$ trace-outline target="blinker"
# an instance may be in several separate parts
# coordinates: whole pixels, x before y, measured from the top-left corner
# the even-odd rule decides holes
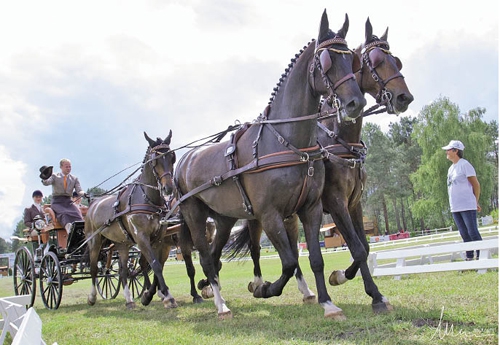
[[[326,49],[324,49],[321,53],[319,59],[320,59],[320,63],[324,73],[327,73],[330,68],[331,68],[332,64],[331,58],[328,50]]]
[[[385,53],[381,50],[378,48],[373,48],[369,53],[369,57],[372,64],[372,67],[375,68],[383,62],[385,58]]]

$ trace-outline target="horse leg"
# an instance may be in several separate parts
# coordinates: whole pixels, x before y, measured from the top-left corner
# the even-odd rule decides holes
[[[150,268],[149,264],[146,259],[144,255],[140,255],[140,261],[139,263],[143,274],[144,280],[144,284],[145,290],[141,298],[141,304],[145,306],[149,305],[156,291],[157,285],[157,281],[156,283],[155,278],[152,283],[149,278],[148,272]]]
[[[260,262],[260,240],[262,233],[262,227],[258,221],[252,220],[251,221],[247,221],[245,225],[246,227],[245,231],[249,232],[248,233],[248,245],[253,263],[254,267],[253,271],[254,277],[253,281],[248,284],[248,290],[252,293],[254,293],[256,288],[264,284],[261,271]]]
[[[299,217],[303,225],[309,252],[309,257],[310,265],[315,277],[316,285],[318,292],[318,301],[324,310],[324,316],[336,320],[345,320],[346,318],[341,308],[338,307],[333,304],[327,291],[324,276],[324,263],[319,242],[319,232],[322,216],[322,209],[321,202],[317,202],[309,207],[302,207],[298,214]]]
[[[102,240],[101,236],[97,235],[92,239],[88,242],[87,246],[89,254],[89,263],[91,279],[91,290],[87,300],[88,305],[93,306],[96,302],[97,290],[96,286],[97,284],[98,264],[98,260],[102,244]],[[86,231],[87,235],[91,233]]]
[[[296,215],[292,216],[292,217],[285,219],[284,223],[288,233],[292,250],[295,249],[294,253],[296,257],[298,263],[299,253],[297,247],[299,232],[298,223],[298,219]],[[296,269],[295,275],[297,282],[299,291],[303,294],[303,302],[307,304],[311,304],[315,302],[316,298],[315,294],[309,289],[308,285],[303,276],[299,262]]]
[[[282,263],[282,274],[274,283],[266,282],[255,289],[253,295],[257,298],[267,298],[281,295],[283,289],[296,270],[298,262],[290,245],[290,241],[281,216],[277,213],[273,213],[261,218],[261,223],[269,239],[278,252]]]
[[[128,281],[129,271],[127,266],[129,257],[129,247],[124,245],[120,245],[117,249],[121,265],[120,274],[119,272],[121,282],[123,287],[123,294],[126,301],[126,305],[127,309],[134,309],[136,306],[134,301],[130,290],[128,285]]]
[[[348,280],[354,278],[361,262],[366,262],[368,255],[364,241],[366,244],[366,238],[362,224],[362,214],[361,217],[361,229],[359,223],[353,224],[354,218],[352,218],[348,207],[347,193],[342,190],[335,189],[333,184],[326,186],[322,197],[324,209],[332,216],[332,218],[344,239],[350,251],[353,258],[353,262],[347,270],[337,270],[332,272],[329,278],[329,283],[334,286],[342,284]]]
[[[394,310],[388,299],[381,294],[371,275],[367,262],[367,258],[359,263],[359,266],[364,283],[365,291],[372,299],[372,308],[375,313],[387,312]],[[369,251],[370,249],[369,244],[366,239],[363,222],[362,209],[360,202],[353,210],[351,213],[351,217],[359,239],[363,245],[366,251],[368,258]],[[347,279],[352,279],[355,275],[346,270],[346,275]]]
[[[196,289],[195,282],[195,277],[196,271],[192,259],[192,249],[194,245],[189,230],[189,228],[185,226],[181,226],[179,234],[179,246],[181,250],[183,257],[186,269],[190,282],[190,293],[193,299],[193,303],[203,303],[203,299],[198,293]]]
[[[230,310],[226,305],[225,301],[222,297],[220,293],[217,271],[211,256],[210,247],[206,237],[206,220],[208,216],[208,208],[199,200],[193,197],[186,200],[180,207],[181,212],[185,221],[180,227],[188,227],[189,230],[185,229],[181,231],[190,231],[191,237],[195,246],[199,252],[201,265],[210,285],[211,285],[214,295],[214,303],[217,309],[219,319],[232,318],[232,314]]]
[[[227,243],[231,234],[231,230],[237,220],[233,218],[218,216],[214,216],[215,226],[217,230],[217,234],[210,244],[210,249],[211,255],[216,271],[217,277],[222,268],[222,264],[221,260],[222,252],[224,247]],[[198,284],[198,288],[202,290],[202,296],[206,299],[210,298],[214,296],[211,286],[208,284],[208,280],[202,279]],[[219,283],[219,289],[221,289],[220,281]]]
[[[165,308],[176,308],[177,304],[173,296],[170,294],[169,289],[163,277],[163,263],[160,263],[153,250],[149,241],[150,240],[142,237],[144,236],[137,236],[136,240],[138,246],[141,251],[141,254],[145,256],[148,262],[154,273],[155,277],[152,286],[155,285],[155,281],[157,281],[159,288],[158,294],[162,300]]]

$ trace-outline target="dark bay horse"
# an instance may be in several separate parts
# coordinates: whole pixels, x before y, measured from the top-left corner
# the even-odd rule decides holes
[[[371,276],[367,264],[369,248],[364,229],[361,202],[361,198],[366,179],[366,172],[363,166],[366,150],[361,140],[362,118],[342,120],[339,113],[336,117],[320,121],[318,132],[318,141],[329,153],[325,163],[325,184],[322,196],[324,211],[329,213],[345,240],[354,260],[351,266],[344,271],[334,271],[329,278],[330,285],[339,285],[354,277],[360,268],[367,293],[372,298],[372,307],[375,312],[389,311],[393,308],[388,301],[379,291]],[[389,114],[398,114],[404,112],[413,99],[400,71],[402,67],[400,60],[391,54],[387,40],[388,30],[379,38],[373,35],[371,23],[368,18],[365,27],[365,43],[355,50],[362,64],[356,74],[357,81],[363,93],[367,92],[375,98],[379,106],[384,106]],[[254,281],[249,284],[250,292],[263,281],[259,263],[260,253],[260,243],[259,225],[251,220],[237,232],[231,248],[233,258],[241,253],[247,245],[254,263]],[[312,298],[305,293],[308,289],[299,268],[296,276],[299,283],[299,289],[304,295],[304,300]],[[297,219],[286,222],[288,232],[298,234]],[[322,111],[336,112],[326,101],[322,107]]]
[[[169,147],[172,135],[171,130],[169,134],[164,140],[160,138],[153,140],[143,133],[149,145],[142,164],[140,176],[125,187],[120,190],[118,194],[99,197],[91,202],[85,220],[85,232],[88,242],[88,247],[90,255],[90,269],[92,280],[92,287],[88,299],[89,305],[94,305],[96,301],[97,260],[103,241],[106,239],[112,242],[119,254],[121,264],[120,275],[127,307],[131,309],[135,307],[128,285],[128,269],[124,269],[127,265],[130,247],[136,244],[144,257],[152,268],[159,285],[165,307],[169,308],[177,306],[176,301],[171,295],[162,274],[163,265],[157,257],[158,249],[152,246],[157,242],[163,240],[163,229],[159,221],[166,211],[165,206],[165,196],[172,193],[173,189],[172,177],[175,154]],[[146,294],[145,298],[151,300],[152,296]]]
[[[369,271],[367,263],[369,248],[364,229],[361,199],[366,180],[366,172],[363,164],[366,152],[361,140],[362,118],[354,123],[344,122],[344,126],[334,121],[321,121],[322,125],[326,127],[325,134],[319,136],[319,141],[329,152],[329,158],[325,162],[326,177],[322,200],[325,211],[329,213],[346,242],[354,261],[349,268],[344,271],[337,271],[332,273],[329,280],[330,284],[335,285],[343,282],[347,279],[353,279],[360,268],[366,292],[372,299],[372,307],[375,313],[392,310],[390,303],[379,291]],[[407,110],[408,106],[414,99],[408,88],[401,72],[402,65],[399,59],[390,53],[388,39],[388,28],[380,38],[372,34],[372,26],[368,18],[365,27],[365,43],[356,49],[356,53],[360,58],[362,67],[356,74],[360,87],[363,93],[367,92],[374,97],[378,105],[384,106],[389,114],[398,114]]]
[[[219,250],[211,251],[205,236],[205,222],[208,216],[214,218],[220,243],[226,243],[232,227],[238,219],[254,219],[263,225],[267,235],[279,253],[282,264],[282,275],[277,281],[260,285],[254,291],[254,297],[265,298],[280,295],[284,287],[298,266],[298,258],[294,253],[296,244],[287,234],[284,220],[296,213],[303,224],[310,253],[310,264],[315,276],[318,293],[318,301],[325,311],[325,317],[344,318],[342,311],[332,303],[324,281],[324,264],[318,240],[322,209],[320,200],[324,182],[324,168],[322,152],[317,145],[317,125],[319,99],[323,95],[339,106],[346,116],[358,115],[366,103],[353,76],[353,66],[354,54],[348,49],[345,38],[348,28],[347,14],[343,27],[336,33],[330,30],[326,10],[321,19],[318,40],[309,44],[294,58],[278,84],[269,104],[259,118],[251,124],[246,124],[230,141],[192,150],[182,157],[176,169],[175,178],[184,230],[189,232],[200,255],[200,263],[214,294],[214,301],[220,318],[233,317],[221,295],[218,274]]]

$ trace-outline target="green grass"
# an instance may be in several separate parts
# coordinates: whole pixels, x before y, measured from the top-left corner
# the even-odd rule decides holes
[[[365,294],[362,280],[358,277],[339,287],[327,287],[334,303],[343,309],[348,320],[340,322],[323,318],[323,309],[318,304],[304,305],[293,278],[285,288],[282,296],[269,299],[254,299],[245,287],[251,279],[253,266],[251,262],[226,262],[221,273],[222,294],[235,317],[231,320],[218,321],[213,300],[195,306],[191,300],[184,264],[168,264],[164,271],[166,280],[179,305],[177,309],[165,309],[156,296],[147,308],[138,303],[136,310],[127,311],[122,293],[114,300],[98,300],[93,308],[86,304],[90,281],[82,280],[65,287],[60,308],[54,311],[45,310],[38,294],[35,307],[43,322],[43,338],[49,345],[56,341],[59,345],[72,344],[316,344],[498,344],[498,272],[494,271],[480,275],[474,271],[411,275],[397,281],[390,277],[376,278],[375,283],[396,309],[390,314],[374,315],[371,309],[371,299]],[[327,279],[331,269],[343,269],[349,265],[350,257],[348,252],[324,255]],[[276,280],[282,270],[279,259],[262,260],[264,279]],[[307,258],[301,258],[301,265],[311,289],[315,291],[314,279]],[[2,278],[0,282],[0,296],[13,295],[12,278]],[[198,276],[201,277],[201,267],[197,265]]]

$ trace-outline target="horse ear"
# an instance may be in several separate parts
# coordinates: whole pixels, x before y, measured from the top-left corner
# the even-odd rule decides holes
[[[368,43],[372,39],[373,31],[372,25],[368,17],[366,22],[365,25],[365,44]]]
[[[318,42],[320,42],[325,38],[326,38],[329,32],[329,23],[327,14],[325,9],[322,15],[320,26],[320,28],[318,38]]]
[[[337,35],[345,39],[346,36],[348,31],[349,25],[349,20],[347,12],[345,15],[345,19],[344,23],[342,27],[338,32]]]
[[[384,33],[381,37],[380,39],[383,41],[386,41],[387,43],[388,31],[388,27],[387,27]]]
[[[149,137],[145,131],[144,133],[145,139],[148,141],[149,145],[151,148],[155,146],[156,144],[156,142]]]
[[[170,130],[169,134],[165,139],[164,141],[163,139],[163,143],[167,144],[168,145],[169,145],[171,140],[172,134],[172,130]]]

